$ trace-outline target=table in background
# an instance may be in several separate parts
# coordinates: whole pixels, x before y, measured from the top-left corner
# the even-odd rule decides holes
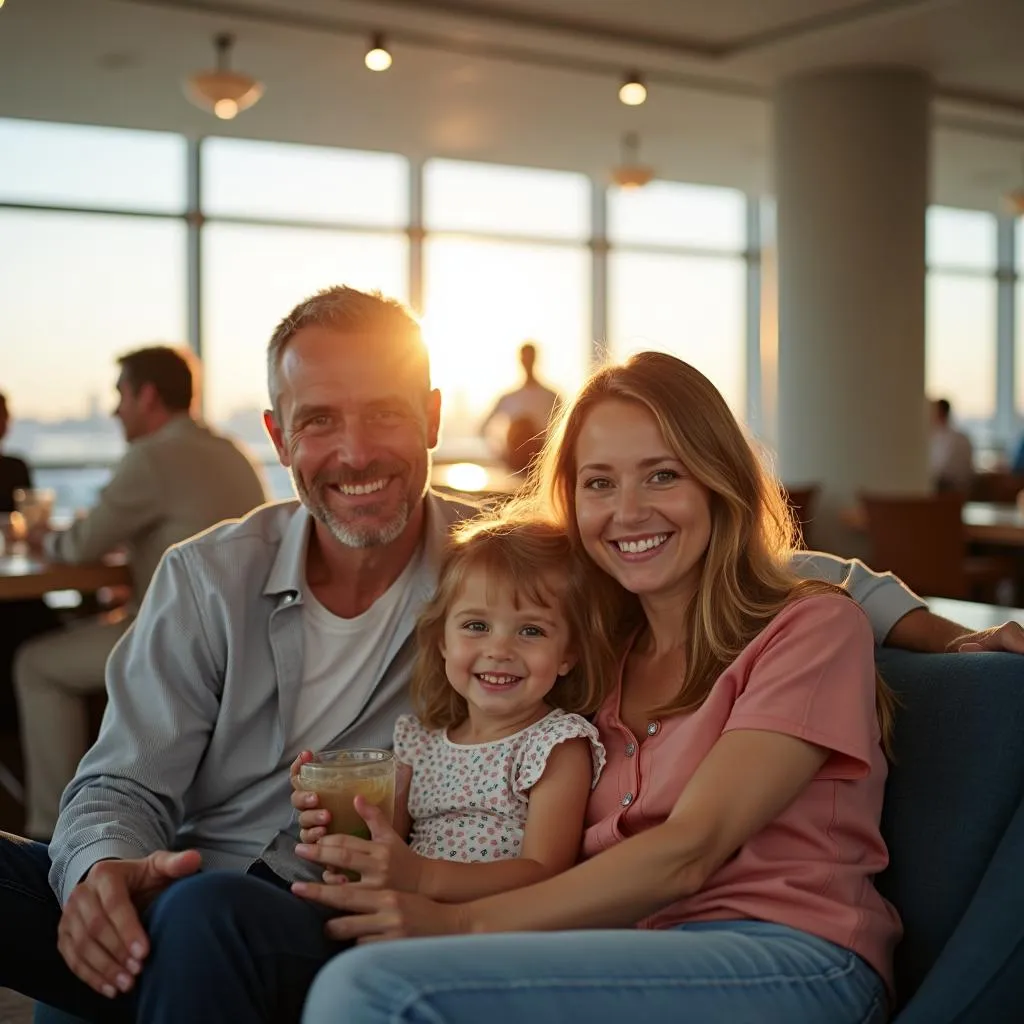
[[[111,559],[100,563],[77,565],[50,562],[31,555],[6,554],[0,557],[0,601],[19,600],[37,598],[54,591],[75,590],[86,595],[108,587],[131,585],[130,571],[124,560]]]
[[[1003,624],[1009,620],[1015,620],[1024,624],[1024,609],[962,600],[939,598],[925,598],[930,611],[937,615],[958,623],[975,632]]]

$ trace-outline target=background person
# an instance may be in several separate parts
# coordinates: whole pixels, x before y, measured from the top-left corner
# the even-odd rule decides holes
[[[481,434],[485,434],[493,422],[499,421],[505,426],[502,440],[502,457],[508,468],[514,473],[524,472],[542,448],[548,427],[561,400],[558,393],[542,384],[535,376],[537,353],[535,344],[528,342],[521,346],[518,356],[526,378],[519,388],[501,396],[481,425]]]
[[[931,478],[937,491],[954,491],[969,495],[974,480],[973,447],[967,435],[953,427],[951,421],[951,403],[946,399],[939,399],[932,403],[932,418],[929,450]]]
[[[112,648],[129,625],[166,548],[222,520],[241,516],[267,500],[263,482],[252,462],[234,442],[197,421],[191,413],[198,391],[195,360],[183,351],[161,346],[137,350],[119,358],[118,401],[114,414],[120,421],[129,447],[92,510],[66,530],[35,537],[52,560],[74,563],[95,562],[122,545],[126,550],[134,588],[131,605],[35,638],[18,649],[14,671],[26,775],[26,833],[48,839],[56,823],[60,796],[89,744],[86,696],[104,691],[104,666]]]

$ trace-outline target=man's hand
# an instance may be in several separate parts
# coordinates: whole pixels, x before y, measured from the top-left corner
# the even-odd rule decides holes
[[[1014,621],[1009,621],[1001,625],[978,632],[964,634],[954,639],[946,648],[950,652],[975,653],[989,651],[999,651],[1024,654],[1024,626]]]
[[[58,949],[73,973],[96,991],[109,998],[130,990],[149,950],[148,938],[139,920],[138,911],[174,880],[193,874],[200,866],[200,854],[195,850],[179,852],[157,851],[142,859],[108,860],[97,862],[69,896],[58,927]]]
[[[411,850],[393,827],[382,809],[369,803],[362,795],[355,797],[355,808],[366,823],[370,832],[370,840],[342,834],[325,835],[314,843],[296,846],[296,853],[305,859],[322,865],[324,882],[328,884],[344,884],[349,880],[343,872],[350,871],[359,876],[359,883],[362,888],[395,889],[411,892],[418,892],[428,861]]]

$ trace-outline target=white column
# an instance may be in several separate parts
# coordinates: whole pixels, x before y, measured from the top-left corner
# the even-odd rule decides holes
[[[802,75],[781,85],[775,109],[775,151],[778,204],[779,363],[778,439],[780,477],[792,485],[818,482],[822,489],[815,525],[816,541],[823,546],[849,547],[849,538],[837,525],[835,513],[861,490],[918,493],[928,490],[924,344],[925,218],[928,192],[929,82],[920,72],[899,68],[870,68]]]

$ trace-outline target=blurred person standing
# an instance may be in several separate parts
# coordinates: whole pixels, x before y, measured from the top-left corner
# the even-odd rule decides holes
[[[929,451],[930,455],[930,476],[937,490],[941,492],[954,491],[966,494],[970,492],[974,479],[973,446],[966,434],[953,428],[951,424],[951,403],[945,398],[932,402],[932,419]]]
[[[263,480],[250,460],[234,442],[210,430],[191,415],[198,395],[198,366],[192,354],[163,345],[136,350],[119,358],[118,401],[114,414],[120,421],[129,447],[93,508],[66,530],[29,537],[52,560],[71,563],[93,563],[120,547],[126,550],[134,591],[128,606],[35,638],[22,646],[16,654],[14,676],[26,770],[26,831],[30,836],[49,837],[56,822],[60,797],[89,744],[87,696],[103,691],[105,662],[112,648],[127,629],[165,549],[223,520],[240,517],[267,500]]]
[[[519,350],[519,359],[526,378],[520,387],[501,396],[481,425],[481,434],[485,433],[494,421],[502,417],[506,422],[502,458],[513,473],[523,472],[543,446],[548,426],[561,402],[559,394],[541,383],[535,376],[537,352],[534,342],[525,342]]]

